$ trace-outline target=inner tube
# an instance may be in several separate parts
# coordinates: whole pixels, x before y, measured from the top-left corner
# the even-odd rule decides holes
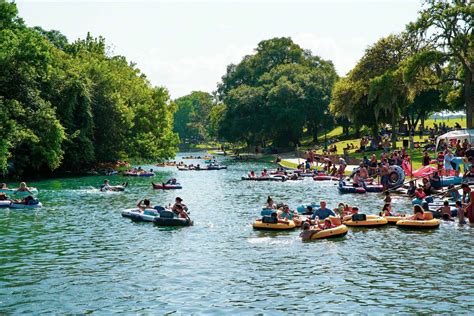
[[[388,187],[391,188],[400,186],[404,183],[405,177],[405,173],[401,167],[397,165],[393,165],[389,167],[388,180]]]
[[[383,192],[383,185],[365,185],[364,188],[366,191],[367,192]]]
[[[139,212],[139,209],[135,208],[131,209],[129,209],[122,211],[121,216],[122,214],[122,217],[139,219],[140,218],[136,215],[138,214],[142,214],[155,217],[158,216],[159,216],[159,211],[155,209],[145,209],[143,213]]]
[[[120,185],[116,185],[118,186],[108,186],[106,189],[105,187],[100,189],[102,192],[112,191],[110,192],[121,192],[125,190],[125,187]]]
[[[252,225],[254,229],[259,230],[291,230],[295,228],[296,227],[295,223],[291,220],[286,223],[263,223],[262,220],[257,219]]]
[[[372,216],[368,216],[365,220],[357,221],[353,221],[352,218],[350,220],[344,221],[345,226],[358,227],[367,227],[369,228],[374,227],[378,227],[386,225],[388,222],[386,218],[381,217],[377,216],[373,217]]]
[[[32,209],[41,208],[43,203],[39,202],[36,204],[28,205],[20,203],[12,203],[8,206],[11,208],[16,209]]]
[[[182,189],[182,187],[179,183],[173,184],[158,184],[152,183],[153,189],[161,189],[165,190],[172,189]]]
[[[400,220],[396,223],[397,227],[403,228],[418,229],[433,229],[438,228],[441,222],[439,219],[434,219],[434,218],[430,220],[411,220],[405,219],[407,220]]]
[[[339,192],[342,193],[360,193],[358,194],[366,193],[366,191],[363,187],[359,187],[349,186],[344,183],[346,182],[340,181],[338,187]]]
[[[317,231],[311,235],[311,240],[322,239],[334,238],[341,237],[345,236],[347,234],[348,230],[347,226],[343,225],[339,225],[339,226],[333,228],[321,230]]]
[[[153,221],[154,224],[158,226],[192,226],[194,221],[183,218],[167,218],[155,217]]]
[[[313,179],[315,181],[337,181],[340,179],[337,177],[326,175],[316,175],[318,176],[314,176]]]
[[[267,177],[254,177],[256,178],[248,177],[242,177],[241,180],[252,181],[286,181],[286,177],[278,177],[271,176]]]
[[[0,201],[0,208],[2,208],[9,207],[11,203],[11,201],[9,200],[4,200]]]
[[[306,213],[307,209],[307,206],[311,206],[313,210],[313,213],[316,209],[320,208],[320,205],[318,204],[308,204],[306,205],[301,205],[297,207],[297,210],[299,214],[306,215],[312,215],[312,213],[310,214]]]
[[[387,221],[389,225],[395,225],[398,221],[403,220],[404,220],[408,217],[404,216],[383,216]]]

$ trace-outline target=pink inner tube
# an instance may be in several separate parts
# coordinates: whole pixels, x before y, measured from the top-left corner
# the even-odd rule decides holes
[[[313,177],[314,181],[338,181],[339,179],[339,178],[331,176],[325,175],[318,175]]]

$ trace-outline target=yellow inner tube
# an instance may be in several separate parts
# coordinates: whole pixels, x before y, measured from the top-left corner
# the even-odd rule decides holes
[[[386,218],[388,222],[388,224],[392,224],[395,225],[398,221],[407,219],[407,217],[405,216],[384,216],[385,220]]]
[[[287,223],[264,223],[260,220],[258,220],[253,223],[253,228],[255,229],[274,230],[290,230],[296,228],[295,223],[291,220]]]
[[[347,234],[348,230],[347,226],[343,225],[339,225],[339,226],[332,228],[318,231],[318,232],[312,234],[311,236],[311,240],[327,238],[330,238],[341,237]]]
[[[373,217],[369,215],[365,221],[352,221],[352,219],[345,221],[344,222],[345,225],[355,227],[359,226],[362,227],[374,227],[386,225],[388,222],[386,218],[380,217],[376,217],[378,216]]]
[[[441,222],[439,219],[423,220],[413,220],[403,219],[405,220],[400,220],[395,224],[400,227],[421,228],[438,228]]]

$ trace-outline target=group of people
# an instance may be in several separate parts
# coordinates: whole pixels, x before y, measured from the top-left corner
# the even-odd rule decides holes
[[[170,204],[168,207],[177,217],[185,219],[190,220],[190,218],[188,214],[188,207],[183,203],[183,199],[179,197],[175,197],[175,203],[171,206]],[[150,199],[145,199],[139,201],[136,206],[137,206],[139,212],[143,212],[147,209],[153,209],[154,207],[151,203]]]
[[[30,190],[32,189],[27,186],[26,182],[21,182],[18,188],[13,189],[9,188],[8,187],[6,183],[0,183],[0,201],[10,201],[11,203],[28,205],[35,201],[34,193]],[[12,198],[8,196],[7,192],[12,192],[15,196],[15,194],[20,193],[27,194],[26,196],[20,199],[12,199]]]

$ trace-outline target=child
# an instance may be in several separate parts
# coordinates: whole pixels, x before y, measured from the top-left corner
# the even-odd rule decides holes
[[[332,225],[332,224],[330,219],[325,219],[323,225],[321,225],[318,223],[317,225],[320,230],[331,229],[329,228],[333,228],[336,226]]]
[[[459,224],[466,224],[465,218],[464,215],[464,207],[463,209],[461,201],[456,201],[457,215],[459,222]]]
[[[444,201],[443,206],[437,209],[439,210],[436,211],[440,211],[441,218],[444,220],[452,221],[451,220],[451,216],[452,218],[450,206],[448,201]]]

